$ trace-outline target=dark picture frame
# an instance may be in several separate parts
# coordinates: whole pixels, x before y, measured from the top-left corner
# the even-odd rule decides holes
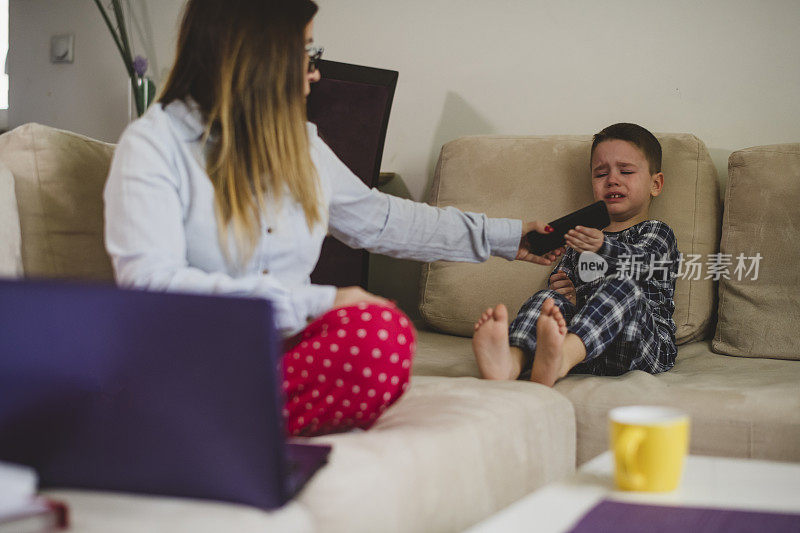
[[[307,101],[308,120],[317,126],[319,135],[349,169],[369,187],[376,186],[379,174],[391,108],[399,73],[395,71],[326,60],[318,62],[321,80],[313,85]],[[329,235],[324,241],[320,259],[311,277],[313,283],[342,287],[356,285],[366,288],[368,279],[369,253],[363,250],[354,250]]]

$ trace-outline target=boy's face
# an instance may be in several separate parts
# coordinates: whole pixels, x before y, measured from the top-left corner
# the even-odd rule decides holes
[[[611,220],[618,222],[633,220],[637,222],[647,219],[650,197],[659,195],[663,186],[663,176],[661,172],[651,175],[648,162],[642,151],[632,143],[616,139],[604,141],[596,146],[591,161],[592,184],[595,201],[601,200],[606,203]]]

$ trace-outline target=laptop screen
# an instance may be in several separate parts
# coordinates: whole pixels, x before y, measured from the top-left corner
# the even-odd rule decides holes
[[[43,487],[63,487],[110,490],[221,500],[268,508],[280,506],[291,496],[283,481],[287,474],[285,443],[280,411],[282,401],[276,373],[279,340],[274,329],[270,304],[263,300],[122,290],[112,287],[50,282],[0,281],[0,459],[36,467]]]

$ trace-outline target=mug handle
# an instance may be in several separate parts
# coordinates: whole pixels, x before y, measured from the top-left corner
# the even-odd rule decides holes
[[[645,477],[643,473],[636,468],[638,451],[646,433],[642,428],[634,427],[625,427],[618,436],[615,452],[617,464],[620,466],[620,475],[624,483],[631,487],[634,490],[641,490],[645,484]]]

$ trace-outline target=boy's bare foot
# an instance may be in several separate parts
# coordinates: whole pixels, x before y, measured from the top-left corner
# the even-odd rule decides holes
[[[537,342],[531,377],[532,381],[552,387],[557,380],[565,375],[563,370],[564,356],[562,349],[567,332],[566,323],[559,309],[550,297],[543,303],[537,323]]]
[[[475,331],[472,341],[473,349],[481,374],[485,379],[504,380],[515,380],[521,371],[520,363],[512,356],[508,339],[508,311],[504,304],[499,304],[494,308],[490,308],[485,311],[474,327]]]

